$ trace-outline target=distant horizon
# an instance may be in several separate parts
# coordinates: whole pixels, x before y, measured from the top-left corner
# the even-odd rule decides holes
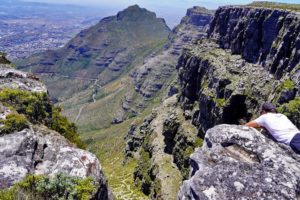
[[[35,2],[53,4],[58,4],[75,5],[86,6],[95,8],[100,7],[108,10],[110,15],[115,15],[119,11],[123,10],[132,5],[136,4],[143,8],[156,13],[158,17],[164,18],[171,29],[176,26],[185,15],[188,8],[195,6],[199,6],[204,7],[211,10],[214,10],[221,6],[230,5],[244,5],[253,2],[252,0],[215,0],[211,1],[207,0],[85,0],[84,2],[81,0],[20,0],[26,2]],[[299,3],[300,5],[300,0],[275,0],[271,2],[290,3]]]

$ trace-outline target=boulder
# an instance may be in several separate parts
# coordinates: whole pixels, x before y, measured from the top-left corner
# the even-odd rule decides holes
[[[243,126],[231,125],[219,125],[207,131],[204,144],[202,148],[198,148],[191,156],[191,167],[190,178],[182,183],[177,200],[186,199],[216,200],[257,199],[299,199],[300,195],[300,156],[294,153],[288,146],[277,143],[266,137],[255,129]]]

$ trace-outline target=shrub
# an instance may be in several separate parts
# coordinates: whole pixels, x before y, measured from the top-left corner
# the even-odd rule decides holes
[[[62,109],[58,107],[54,107],[53,110],[52,115],[51,124],[49,124],[49,127],[54,130],[60,133],[61,134],[70,141],[75,144],[80,148],[85,148],[85,145],[77,133],[77,128],[75,124],[73,123],[68,122],[67,118],[63,116],[60,114],[61,110]]]
[[[282,105],[278,108],[278,111],[284,114],[299,128],[300,126],[300,120],[299,122],[300,116],[300,97],[297,97],[293,100],[289,101],[289,102]]]
[[[6,133],[10,133],[16,131],[20,131],[26,128],[28,128],[28,122],[25,116],[20,114],[14,113],[7,115],[5,120],[1,120],[1,121],[3,124],[3,126],[1,132]]]
[[[20,90],[14,89],[5,89],[0,91],[0,101],[9,106],[13,107],[18,113],[25,115],[30,122],[34,124],[38,124],[39,123],[43,124],[49,128],[55,130],[66,138],[71,142],[75,144],[80,148],[85,148],[85,144],[82,141],[77,133],[77,129],[74,123],[70,123],[67,118],[61,115],[61,110],[59,107],[55,107],[50,101],[49,96],[45,93],[39,93]]]
[[[51,111],[52,107],[50,103],[50,101],[47,94],[45,93],[37,93],[20,90],[12,89],[5,89],[0,92],[0,101],[13,107],[18,113],[26,115],[29,120],[33,123],[35,123],[39,122],[44,124],[48,122],[47,121],[51,115]]]
[[[35,200],[40,200],[44,199],[51,200],[61,200],[65,199],[72,200],[86,200],[91,199],[96,191],[97,185],[93,178],[90,177],[82,179],[77,177],[70,176],[63,174],[58,174],[54,177],[50,177],[43,175],[29,175],[22,181],[16,184],[10,189],[0,191],[0,199],[9,200],[18,199],[18,197],[22,196],[22,199]]]

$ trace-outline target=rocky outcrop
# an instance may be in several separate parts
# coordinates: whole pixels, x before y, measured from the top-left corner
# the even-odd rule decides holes
[[[0,149],[1,154],[0,171],[0,188],[2,189],[7,188],[18,182],[22,181],[27,175],[46,175],[53,176],[60,173],[82,178],[91,177],[95,179],[99,185],[97,189],[97,193],[102,194],[96,199],[111,199],[112,195],[107,185],[106,179],[102,171],[101,166],[96,156],[84,150],[76,148],[72,145],[61,135],[44,127],[35,126],[31,126],[31,128],[1,136],[0,141],[1,148]]]
[[[77,177],[82,179],[90,177],[96,182],[96,190],[93,195],[95,199],[113,199],[112,193],[108,187],[106,179],[102,171],[99,161],[96,156],[89,152],[78,148],[64,137],[74,136],[74,144],[77,136],[69,129],[74,129],[74,125],[70,125],[64,117],[60,116],[54,108],[52,108],[46,93],[47,89],[38,79],[30,74],[18,71],[7,65],[0,65],[0,71],[1,83],[0,122],[0,189],[6,189],[21,181],[29,175],[40,175],[53,177],[59,174],[64,174],[71,177]],[[36,102],[40,98],[40,102]]]
[[[265,69],[258,65],[245,62],[239,55],[232,55],[228,51],[218,48],[216,44],[207,40],[202,40],[199,44],[182,55],[178,63],[179,73],[179,78],[182,88],[180,100],[183,107],[187,112],[191,112],[194,124],[199,128],[200,134],[204,135],[205,131],[215,125],[222,123],[236,124],[243,123],[249,120],[253,117],[263,102],[267,100],[274,89],[275,78],[271,75]]]
[[[269,139],[254,129],[243,126],[225,125],[220,125],[208,130],[205,136],[203,147],[196,150],[191,157],[191,172],[189,180],[185,180],[178,195],[178,199],[208,199],[212,200],[225,199],[295,199],[299,199],[300,195],[300,170],[299,166],[300,162],[300,157],[293,152],[288,146],[278,144]]]
[[[32,92],[47,92],[47,89],[45,85],[39,81],[39,79],[35,76],[34,75],[22,72],[13,68],[8,65],[0,64],[0,87],[1,89],[5,88],[16,89],[24,90]]]

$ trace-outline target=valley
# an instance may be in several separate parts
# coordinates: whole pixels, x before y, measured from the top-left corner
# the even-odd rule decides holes
[[[225,6],[212,10],[196,6],[189,8],[179,24],[172,29],[168,27],[164,19],[158,17],[155,13],[137,5],[131,6],[111,16],[106,16],[96,23],[93,20],[83,26],[87,29],[80,29],[82,24],[74,29],[74,24],[83,19],[64,22],[72,27],[64,26],[71,31],[82,30],[73,36],[62,29],[69,38],[60,41],[63,46],[53,46],[45,51],[40,50],[18,58],[13,64],[25,74],[10,77],[10,73],[3,73],[6,81],[3,87],[13,88],[17,84],[19,88],[29,90],[25,80],[25,84],[18,82],[20,77],[28,78],[28,83],[39,80],[45,83],[49,96],[46,102],[54,103],[57,108],[71,123],[61,130],[69,130],[81,137],[73,136],[80,145],[99,159],[100,176],[93,170],[93,176],[101,183],[97,190],[104,199],[134,199],[138,200],[151,199],[173,200],[178,199],[255,199],[259,198],[270,199],[275,198],[299,199],[300,173],[299,169],[300,157],[287,145],[274,142],[267,133],[242,125],[259,116],[261,105],[265,102],[271,102],[299,128],[300,108],[300,29],[298,5],[261,2],[255,2],[244,6]],[[55,113],[49,112],[47,120],[40,119],[42,123],[48,125]],[[3,63],[10,64],[5,58],[5,54],[0,54]],[[30,126],[36,122],[30,120]],[[15,83],[9,85],[9,80]],[[69,140],[75,142],[66,134]]]

